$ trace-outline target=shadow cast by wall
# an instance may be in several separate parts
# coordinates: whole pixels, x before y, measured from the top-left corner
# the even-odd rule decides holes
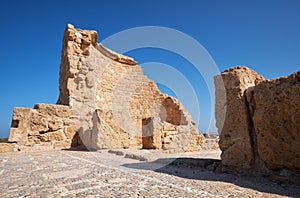
[[[216,181],[230,183],[234,184],[241,187],[256,190],[262,192],[294,197],[300,197],[300,190],[299,185],[295,184],[278,182],[274,182],[270,180],[270,178],[259,176],[252,176],[243,174],[233,173],[229,173],[221,172],[220,168],[221,166],[221,161],[214,159],[181,158],[161,158],[152,162],[141,162],[137,163],[123,164],[124,167],[135,169],[144,170],[151,170],[157,172],[175,176],[188,179],[210,181]]]

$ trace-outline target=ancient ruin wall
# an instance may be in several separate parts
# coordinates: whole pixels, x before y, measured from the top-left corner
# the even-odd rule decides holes
[[[28,108],[15,108],[14,110],[10,132],[8,142],[12,143],[16,143],[20,146],[47,146],[55,148],[58,147],[63,147],[68,148],[72,146],[77,146],[78,142],[78,138],[76,135],[77,129],[74,124],[75,124],[71,116],[71,112],[68,106],[59,105],[41,104],[35,104],[34,109]]]
[[[82,138],[83,143],[90,149],[112,148],[127,148],[131,147],[143,148],[142,136],[143,136],[142,128],[143,119],[159,117],[160,119],[156,120],[155,129],[159,136],[165,136],[164,125],[174,124],[179,127],[172,127],[176,130],[168,135],[169,141],[155,145],[155,148],[167,148],[170,144],[180,150],[199,150],[202,139],[197,130],[189,114],[177,100],[173,98],[170,100],[173,105],[164,105],[164,101],[171,97],[160,93],[155,83],[147,78],[143,73],[141,68],[133,59],[113,52],[97,43],[97,33],[93,31],[75,29],[71,24],[66,27],[63,42],[62,59],[60,73],[60,94],[58,103],[70,106],[78,127],[79,133]],[[179,116],[185,123],[178,123]],[[187,136],[190,139],[182,139],[183,135]],[[166,112],[166,117],[160,116],[164,113],[160,112]],[[175,107],[174,111],[170,110],[170,106]],[[177,119],[177,121],[172,123],[172,119]]]
[[[239,167],[246,168],[260,169],[260,171],[268,169],[275,171],[285,169],[299,173],[300,171],[300,156],[299,152],[300,148],[300,99],[300,71],[289,76],[276,79],[266,80],[255,72],[243,66],[239,66],[225,71],[215,77],[216,93],[216,119],[220,137],[219,145],[222,151],[222,163],[226,166],[235,168]],[[223,83],[224,86],[219,86]]]
[[[255,106],[252,116],[254,130],[257,138],[257,148],[259,157],[263,160],[268,168],[273,170],[286,169],[300,173],[300,71],[289,76],[265,81],[254,87],[252,91],[253,97],[247,101]]]

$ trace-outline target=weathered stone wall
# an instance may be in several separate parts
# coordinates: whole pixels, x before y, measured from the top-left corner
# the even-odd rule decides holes
[[[78,142],[78,138],[76,134],[77,129],[73,120],[71,116],[69,107],[61,105],[39,104],[35,104],[34,109],[28,108],[15,108],[14,110],[10,132],[8,142],[12,143],[16,143],[20,146],[38,146],[63,147],[68,148],[72,146],[70,145],[76,146]]]
[[[245,67],[237,67],[224,71],[222,74],[215,77],[216,97],[216,120],[220,138],[219,145],[222,152],[222,163],[227,166],[248,167],[254,162],[254,156],[250,131],[251,129],[248,111],[246,104],[245,90],[263,80],[263,78],[255,72]],[[220,90],[225,88],[225,92],[226,98],[220,94]],[[225,119],[219,119],[225,115]]]
[[[219,144],[222,151],[221,157],[223,165],[235,168],[252,168],[260,171],[273,170],[271,171],[288,170],[300,173],[300,101],[300,71],[289,76],[276,79],[266,80],[255,72],[243,66],[239,66],[225,71],[215,77],[216,95],[216,120],[220,138]]]
[[[283,77],[262,82],[251,90],[253,97],[248,99],[248,103],[253,104],[255,107],[252,116],[254,130],[257,141],[257,149],[259,157],[263,160],[268,168],[273,170],[286,169],[300,173],[300,71],[287,77]]]
[[[201,142],[203,138],[198,132],[189,114],[177,100],[166,95],[160,93],[155,83],[147,78],[143,73],[141,67],[131,58],[113,52],[97,43],[97,33],[93,31],[75,29],[71,24],[66,27],[63,42],[62,59],[60,73],[60,94],[58,103],[69,105],[75,118],[75,122],[83,142],[90,149],[113,148],[143,148],[143,143],[142,138],[143,134],[142,129],[142,125],[143,119],[154,117],[160,117],[156,124],[155,133],[159,133],[159,136],[165,136],[163,125],[171,125],[178,126],[175,134],[167,136],[177,136],[169,138],[169,144],[173,141],[173,146],[180,150],[199,150]],[[167,148],[166,144],[159,143],[154,148]],[[184,133],[188,139],[181,139]]]
[[[155,83],[144,75],[141,68],[132,58],[121,55],[111,51],[97,42],[98,35],[95,31],[75,29],[73,25],[67,25],[64,33],[61,59],[59,85],[60,95],[56,105],[37,104],[34,109],[22,108],[15,108],[9,140],[11,142],[16,142],[21,145],[48,145],[56,147],[61,146],[68,147],[83,144],[86,148],[94,150],[106,148],[142,148],[165,149],[177,151],[193,151],[200,150],[203,137],[198,131],[190,115],[176,99],[160,93]],[[148,123],[143,121],[148,119],[152,121]],[[148,129],[147,134],[144,130]],[[150,125],[145,127],[146,123]]]

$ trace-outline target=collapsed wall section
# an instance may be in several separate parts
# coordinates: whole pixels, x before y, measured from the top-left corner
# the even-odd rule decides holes
[[[220,138],[219,144],[222,151],[222,164],[235,169],[240,168],[248,168],[260,171],[265,171],[269,170],[276,171],[287,170],[300,173],[300,155],[299,151],[300,133],[300,72],[295,73],[287,77],[283,77],[276,79],[264,80],[263,77],[248,68],[239,66],[225,71],[215,77],[216,93],[216,120]]]
[[[59,147],[69,148],[72,146],[77,146],[80,141],[77,133],[77,129],[74,122],[71,116],[69,106],[58,105],[42,104],[35,104],[34,109],[28,108],[15,108],[13,114],[12,122],[8,142],[12,143],[16,143],[20,146],[40,146]]]

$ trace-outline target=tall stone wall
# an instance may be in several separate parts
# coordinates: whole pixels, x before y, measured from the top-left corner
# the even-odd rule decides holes
[[[200,149],[200,145],[203,138],[199,133],[190,115],[177,100],[166,95],[160,93],[155,83],[146,77],[143,73],[141,68],[132,58],[121,55],[111,51],[97,42],[98,34],[94,31],[76,29],[71,25],[67,25],[64,35],[63,41],[62,58],[60,69],[60,95],[58,100],[58,104],[62,104],[69,105],[75,118],[75,122],[83,142],[89,149],[114,148],[143,148],[143,143],[142,139],[143,133],[142,131],[143,119],[154,117],[159,117],[154,133],[158,132],[160,136],[164,136],[164,125],[174,125],[175,132],[168,136],[172,136],[167,145],[167,142],[163,148],[167,148],[172,142],[177,149],[187,151]],[[186,135],[191,139],[181,139],[182,134]],[[155,148],[162,148],[163,143],[159,143]],[[170,104],[164,105],[167,100]],[[177,120],[185,120],[182,123]],[[166,116],[162,116],[164,111]],[[171,122],[176,119],[176,122]]]
[[[144,75],[141,68],[134,59],[115,53],[98,43],[98,36],[96,31],[75,29],[73,25],[67,25],[64,33],[61,59],[59,85],[60,94],[56,105],[38,104],[35,109],[21,108],[15,108],[9,140],[22,145],[46,144],[67,147],[83,144],[86,148],[94,150],[106,148],[145,148],[166,149],[178,151],[193,151],[200,150],[204,135],[200,135],[190,115],[176,99],[160,93],[155,83]],[[144,122],[148,119],[152,122]]]
[[[287,77],[282,77],[277,79],[265,80],[255,72],[244,66],[239,66],[225,71],[215,77],[216,95],[216,120],[220,138],[219,144],[222,151],[221,157],[223,165],[234,168],[250,168],[262,171],[270,170],[274,171],[287,170],[300,173],[300,99],[300,72],[297,72]]]

